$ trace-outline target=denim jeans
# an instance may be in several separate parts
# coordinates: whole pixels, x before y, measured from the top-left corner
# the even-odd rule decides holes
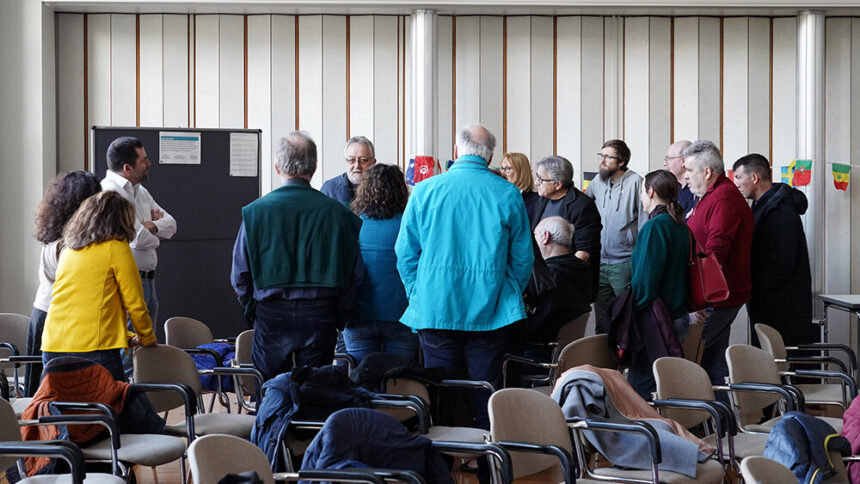
[[[728,375],[728,368],[725,353],[729,345],[731,326],[738,313],[740,306],[721,308],[707,308],[705,321],[701,338],[706,342],[701,363],[702,368],[706,370],[713,385],[725,385],[725,379]],[[728,404],[728,398],[725,392],[717,392],[717,398]]]
[[[418,344],[418,336],[408,327],[398,322],[370,320],[365,320],[349,323],[343,332],[347,352],[351,355],[360,363],[367,355],[377,352],[383,352],[399,356],[409,363],[416,359]]]
[[[424,354],[424,364],[425,368],[443,367],[447,378],[455,378],[486,381],[498,388],[501,382],[501,370],[508,328],[505,327],[490,331],[419,330],[420,341]],[[489,393],[484,391],[472,391],[472,409],[476,426],[480,428],[489,429],[489,420],[487,409]]]
[[[252,361],[262,374],[266,381],[280,374],[292,370],[295,358],[295,367],[331,365],[333,359],[337,335],[336,327],[337,317],[336,303],[332,300],[277,300],[258,302],[256,309],[252,354]]]
[[[41,355],[41,343],[43,330],[47,313],[34,307],[31,314],[27,337],[26,355]],[[43,365],[36,363],[25,365],[24,388],[24,395],[28,397],[32,397],[38,388],[40,382]]]
[[[594,306],[595,312],[595,331],[598,335],[604,332],[600,324],[603,314],[607,311],[614,300],[620,294],[631,284],[632,272],[630,261],[613,264],[607,264],[601,263],[600,266],[598,293]]]
[[[145,303],[153,325],[153,332],[156,332],[157,319],[159,307],[159,303],[156,292],[155,279],[142,279],[143,297]],[[133,374],[133,360],[130,350],[122,350],[122,363],[126,376],[126,380],[130,379]],[[135,330],[129,319],[127,326],[130,331],[134,332]]]

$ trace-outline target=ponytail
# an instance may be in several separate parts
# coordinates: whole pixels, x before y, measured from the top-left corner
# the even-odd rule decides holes
[[[668,203],[667,208],[668,213],[672,218],[677,225],[685,225],[684,213],[683,208],[676,200],[673,200]]]

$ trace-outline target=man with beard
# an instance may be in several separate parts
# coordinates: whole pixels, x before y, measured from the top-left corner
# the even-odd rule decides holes
[[[639,228],[647,219],[647,215],[642,211],[639,198],[641,190],[642,177],[628,168],[631,153],[625,142],[617,138],[605,142],[597,156],[600,163],[599,174],[589,185],[585,194],[594,200],[602,220],[599,286],[595,306],[595,314],[598,322],[596,330],[602,332],[599,322],[613,300],[631,284],[631,258]]]
[[[374,145],[369,139],[363,136],[353,136],[347,142],[344,151],[346,169],[344,173],[328,180],[323,184],[320,191],[324,194],[348,206],[354,197],[356,187],[364,171],[376,163]]]

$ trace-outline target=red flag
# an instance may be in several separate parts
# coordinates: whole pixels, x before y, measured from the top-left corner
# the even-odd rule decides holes
[[[414,178],[413,176],[414,183],[417,183],[434,175],[435,160],[433,157],[425,156],[415,156]]]

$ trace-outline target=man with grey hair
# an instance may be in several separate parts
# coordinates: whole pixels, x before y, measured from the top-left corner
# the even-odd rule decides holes
[[[668,147],[664,160],[664,167],[674,175],[678,181],[680,187],[677,200],[683,209],[686,218],[695,204],[696,199],[687,185],[685,175],[683,151],[692,144],[689,140],[680,140],[673,143]]]
[[[574,226],[573,243],[570,251],[577,257],[589,263],[591,269],[592,289],[589,293],[589,301],[594,301],[597,291],[600,266],[601,241],[600,239],[602,227],[600,215],[594,201],[573,186],[573,167],[569,160],[560,156],[547,156],[538,161],[535,173],[536,191],[540,195],[535,210],[536,217],[532,224],[532,231],[537,227],[538,222],[549,217],[560,216]]]
[[[575,256],[571,251],[571,247],[575,230],[574,226],[561,217],[553,216],[541,220],[534,230],[534,236],[541,254],[556,284],[556,288],[552,290],[545,302],[537,306],[528,318],[528,343],[547,343],[556,340],[558,330],[565,324],[590,311],[592,288],[591,268],[588,263]]]
[[[356,187],[362,175],[368,168],[376,163],[374,145],[366,136],[352,136],[347,142],[344,149],[345,165],[346,169],[344,173],[328,180],[323,184],[320,191],[324,194],[348,206],[354,197]]]
[[[312,188],[309,183],[317,167],[317,152],[315,142],[305,133],[297,130],[278,141],[275,154],[275,169],[283,183],[281,187],[258,199],[242,209],[242,221],[233,252],[231,282],[249,320],[254,322],[252,360],[266,380],[292,369],[294,359],[297,367],[331,365],[334,353],[339,310],[350,303],[360,276],[361,264],[358,249],[358,238],[361,222],[349,209]]]
[[[751,293],[751,275],[750,270],[752,238],[754,223],[752,211],[739,190],[725,175],[723,162],[719,149],[710,141],[700,139],[684,150],[686,177],[691,192],[699,198],[686,224],[703,252],[715,255],[722,267],[730,294],[727,299],[690,315],[692,321],[705,321],[702,337],[706,344],[701,365],[707,372],[713,384],[723,384],[728,371],[724,354],[729,342],[731,326],[741,306],[749,301]]]
[[[522,295],[531,274],[533,252],[525,206],[518,188],[488,169],[495,146],[495,137],[482,125],[469,125],[458,133],[454,155],[456,161],[447,172],[416,184],[403,215],[399,234],[395,246],[398,270],[408,296],[408,306],[400,321],[418,332],[424,355],[425,367],[443,367],[448,377],[487,381],[499,384],[508,326],[526,317]],[[474,409],[478,426],[488,429],[487,395],[476,391]]]

